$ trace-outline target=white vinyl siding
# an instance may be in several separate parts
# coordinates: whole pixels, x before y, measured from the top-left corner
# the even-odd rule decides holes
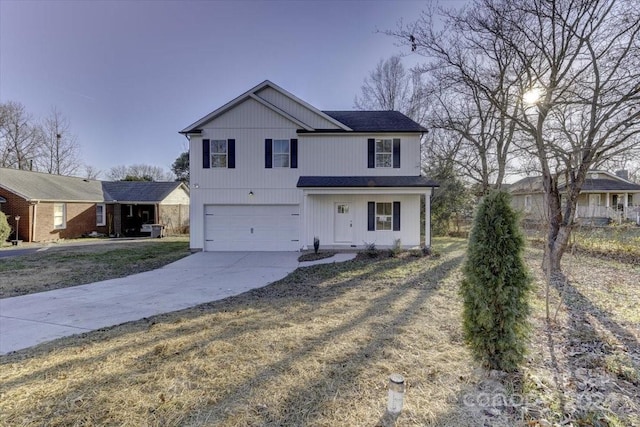
[[[66,203],[54,203],[53,208],[53,221],[54,229],[66,229]]]
[[[339,127],[330,121],[319,115],[305,106],[271,88],[265,88],[256,95],[272,104],[308,125],[317,129],[340,129]]]
[[[347,247],[354,245],[359,248],[363,247],[364,242],[374,243],[381,248],[393,246],[396,239],[400,239],[403,247],[412,247],[420,245],[420,213],[421,207],[420,194],[357,194],[329,195],[308,195],[306,203],[306,228],[303,243],[312,248],[314,235],[319,238],[321,247],[328,246],[345,247],[345,242],[335,241],[334,225],[336,204],[349,203],[353,221],[352,226],[353,231],[352,242]],[[400,201],[402,209],[400,213],[402,226],[400,231],[367,231],[368,219],[367,205],[370,200],[379,203],[388,203],[392,205],[394,201]]]

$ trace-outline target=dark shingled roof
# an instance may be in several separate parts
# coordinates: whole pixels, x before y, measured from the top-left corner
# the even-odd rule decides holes
[[[398,111],[322,111],[326,114],[344,124],[356,132],[425,132],[428,130]]]
[[[621,181],[610,179],[586,179],[582,188],[582,192],[591,191],[640,191],[640,185],[628,182]],[[561,190],[565,188],[564,185],[560,187]]]
[[[103,182],[103,187],[107,201],[128,202],[158,202],[164,199],[182,183],[178,182],[160,182],[138,181],[114,181],[112,182]]]
[[[301,176],[298,181],[297,187],[435,187],[440,186],[436,183],[423,176]]]

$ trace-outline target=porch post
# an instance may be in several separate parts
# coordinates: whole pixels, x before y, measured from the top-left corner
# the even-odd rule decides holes
[[[307,236],[308,230],[307,232],[308,200],[308,195],[304,189],[303,192],[303,201],[302,224],[302,250],[308,250],[307,241],[308,241]]]
[[[426,248],[431,246],[431,227],[430,206],[430,202],[431,194],[433,190],[431,187],[428,192],[425,192],[425,223],[424,227],[425,243]]]
[[[624,194],[623,215],[625,220],[628,219],[628,194],[626,191]]]

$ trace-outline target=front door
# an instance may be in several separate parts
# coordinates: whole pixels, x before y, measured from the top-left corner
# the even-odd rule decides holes
[[[335,242],[345,242],[349,243],[353,241],[352,224],[352,213],[350,209],[350,202],[341,202],[339,203],[335,203],[334,208],[334,238]]]

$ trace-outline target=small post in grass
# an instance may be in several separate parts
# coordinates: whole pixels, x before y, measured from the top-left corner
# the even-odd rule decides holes
[[[405,386],[404,377],[400,374],[394,373],[389,377],[388,394],[387,413],[395,419],[399,416],[402,411],[405,391]]]
[[[19,224],[20,216],[15,216],[16,226],[16,234],[15,245],[17,245],[20,243],[19,238]]]

